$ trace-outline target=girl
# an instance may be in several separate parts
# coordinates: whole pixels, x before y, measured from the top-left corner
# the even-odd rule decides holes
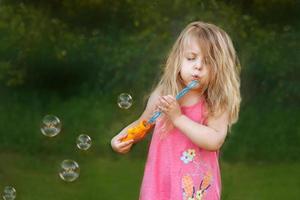
[[[221,193],[221,180],[218,159],[220,149],[232,124],[236,122],[238,118],[239,106],[241,101],[240,92],[240,66],[231,39],[224,30],[212,24],[197,21],[189,24],[181,33],[174,45],[168,57],[163,75],[160,82],[150,96],[145,110],[138,120],[129,125],[111,140],[112,149],[120,153],[127,153],[133,145],[134,141],[121,142],[122,138],[126,137],[127,128],[134,126],[140,121],[144,119],[148,120],[158,107],[164,114],[156,122],[151,142],[140,193],[140,200],[219,200]],[[200,83],[176,102],[175,95],[191,81],[196,79]]]

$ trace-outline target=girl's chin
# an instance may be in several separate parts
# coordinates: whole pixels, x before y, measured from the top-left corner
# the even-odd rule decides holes
[[[199,84],[191,90],[196,91],[198,92],[203,93],[204,89],[205,90],[207,85],[204,83],[199,82]]]
[[[190,89],[193,91],[201,92],[202,90],[203,89],[199,86],[194,88]]]

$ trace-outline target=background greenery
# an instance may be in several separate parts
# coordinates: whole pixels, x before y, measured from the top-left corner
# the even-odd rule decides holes
[[[223,28],[232,38],[242,64],[241,91],[243,98],[239,121],[233,128],[222,149],[221,157],[223,180],[223,199],[291,199],[299,196],[299,175],[300,151],[299,104],[300,100],[299,69],[299,2],[295,0],[249,0],[245,1],[231,0],[220,1],[214,0],[187,1],[181,0],[146,1],[142,0],[109,1],[105,0],[55,0],[49,1],[17,0],[13,1],[1,0],[0,5],[0,185],[0,192],[5,185],[14,185],[18,193],[18,199],[53,199],[55,193],[60,194],[56,199],[137,199],[150,137],[135,146],[127,156],[116,155],[110,148],[110,139],[129,123],[137,118],[145,106],[145,99],[158,80],[168,52],[182,29],[192,20],[200,20],[213,23]],[[60,162],[68,157],[78,161],[81,167],[81,178],[73,184],[65,184],[57,178],[56,172]],[[48,139],[41,134],[39,128],[42,117],[50,113],[57,115],[63,123],[63,130],[57,137]],[[92,149],[85,153],[79,152],[74,145],[76,136],[84,132],[92,137],[93,143]],[[116,103],[117,96],[123,92],[130,93],[135,101],[130,110],[121,110]]]

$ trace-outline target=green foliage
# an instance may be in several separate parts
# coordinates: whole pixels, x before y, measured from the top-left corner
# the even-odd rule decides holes
[[[293,0],[285,1],[281,0],[265,1],[258,0],[248,1],[229,0],[225,1],[210,0],[194,1],[175,0],[155,1],[136,0],[116,1],[95,0],[83,1],[77,0],[47,1],[20,0],[16,1],[1,1],[0,6],[0,53],[1,125],[0,148],[32,153],[39,152],[48,152],[54,145],[54,152],[72,152],[73,139],[80,130],[91,132],[95,138],[100,137],[97,149],[106,153],[110,138],[124,126],[139,115],[143,107],[143,98],[157,82],[168,53],[177,36],[186,24],[194,20],[200,20],[213,23],[223,28],[232,38],[242,65],[242,81],[241,90],[243,99],[241,109],[240,119],[224,148],[224,155],[228,160],[241,159],[257,159],[276,160],[288,153],[288,160],[297,159],[299,152],[299,131],[296,127],[300,88],[298,75],[299,71],[299,27],[297,7],[300,4]],[[49,113],[56,114],[62,118],[65,125],[65,131],[73,136],[62,135],[52,143],[44,142],[38,128],[42,116]],[[130,112],[116,111],[115,100],[118,94],[125,91],[131,93],[138,105]],[[141,154],[145,153],[146,143],[135,146]],[[278,141],[274,138],[280,138],[281,148],[276,145]],[[281,124],[274,128],[272,124]],[[266,147],[267,142],[273,144]],[[254,130],[256,137],[252,137]],[[138,154],[132,156],[142,156]]]

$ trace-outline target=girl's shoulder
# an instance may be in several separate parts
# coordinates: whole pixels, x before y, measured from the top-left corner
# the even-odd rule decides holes
[[[147,119],[151,117],[156,109],[156,107],[158,100],[161,95],[161,89],[160,87],[156,87],[151,93],[148,99],[145,109],[143,113],[140,117],[140,119]]]

